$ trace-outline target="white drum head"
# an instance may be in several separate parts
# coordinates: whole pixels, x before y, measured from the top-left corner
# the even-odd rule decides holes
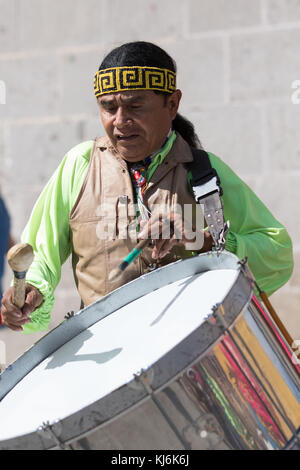
[[[36,431],[45,422],[55,423],[96,401],[129,382],[143,369],[147,369],[183,340],[200,325],[212,311],[212,307],[223,300],[237,279],[238,271],[233,269],[221,269],[214,271],[210,271],[191,276],[160,288],[128,304],[111,314],[81,333],[61,347],[37,366],[13,388],[0,403],[0,440],[5,440]]]

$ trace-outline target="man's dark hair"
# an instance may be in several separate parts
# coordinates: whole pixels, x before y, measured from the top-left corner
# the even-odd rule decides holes
[[[137,41],[124,44],[112,50],[103,60],[99,68],[101,70],[112,67],[133,66],[140,66],[164,68],[168,69],[176,73],[177,70],[176,63],[167,52],[158,46],[152,43],[141,41]],[[195,132],[193,124],[179,113],[178,112],[172,124],[173,129],[177,131],[188,143],[191,147],[201,147],[199,139]],[[156,93],[168,96],[168,93],[156,91]]]

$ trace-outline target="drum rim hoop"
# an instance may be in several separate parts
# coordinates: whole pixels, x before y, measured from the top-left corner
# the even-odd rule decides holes
[[[220,253],[211,252],[201,254],[195,257],[177,261],[151,272],[124,285],[79,312],[53,329],[27,351],[0,375],[1,383],[0,401],[29,373],[40,363],[64,344],[91,326],[128,303],[133,301],[153,291],[156,285],[162,287],[178,280],[206,271],[209,264],[210,270],[225,269],[236,269],[239,273],[235,282],[231,287],[223,301],[218,307],[226,312],[226,304],[230,306],[230,311],[224,317],[228,326],[232,324],[240,313],[251,300],[253,292],[253,286],[244,272],[237,257],[231,253],[225,252]],[[68,435],[62,436],[63,442],[71,442],[109,423],[123,412],[127,412],[147,397],[146,392],[133,394],[130,382],[60,421],[64,430],[74,430],[75,421],[82,420],[86,412],[101,414],[101,409],[108,411],[106,400],[111,399],[115,403],[119,395],[126,398],[130,396],[133,400],[124,411],[109,413],[104,421],[90,429],[82,429],[79,435],[73,436]],[[198,328],[152,365],[155,379],[152,387],[156,391],[162,388],[177,375],[202,356],[215,344],[215,338],[204,350],[197,354],[183,366],[181,365],[178,370],[174,370],[174,359],[176,355],[176,365],[178,369],[178,359],[182,345],[189,342],[192,348],[199,343],[199,331],[203,329],[203,325],[209,325],[209,322],[203,322]],[[37,449],[49,449],[54,447],[50,440],[44,437],[37,431],[0,442],[0,449],[10,448],[16,442],[24,448],[31,440],[31,446],[34,440]],[[124,292],[130,295],[130,299],[121,305],[112,306],[112,297],[124,298]],[[11,369],[17,371],[17,377],[12,381]],[[161,270],[164,270],[166,282],[162,282]],[[136,284],[143,282],[143,289],[136,289]],[[236,294],[240,287],[244,289],[244,295]],[[97,316],[94,311],[96,304],[98,308]],[[168,363],[164,370],[161,366]],[[181,263],[180,270],[177,265]],[[163,369],[166,373],[161,373]]]

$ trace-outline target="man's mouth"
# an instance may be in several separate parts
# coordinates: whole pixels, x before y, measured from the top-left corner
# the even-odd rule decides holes
[[[116,136],[118,141],[123,142],[129,142],[133,140],[138,137],[140,137],[136,134],[133,134],[129,135],[118,135]]]

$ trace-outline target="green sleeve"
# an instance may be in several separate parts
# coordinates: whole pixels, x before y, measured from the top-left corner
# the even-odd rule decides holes
[[[81,144],[72,149],[64,158],[62,162],[51,178],[38,199],[32,211],[29,222],[26,226],[21,238],[23,242],[31,244],[34,250],[34,261],[27,274],[26,281],[36,287],[43,294],[43,303],[31,314],[31,322],[23,326],[23,332],[28,333],[46,330],[49,325],[51,311],[54,305],[54,291],[61,278],[61,267],[70,255],[71,251],[69,220],[69,214],[75,202],[81,187],[87,170],[93,142],[89,141]]]
[[[249,266],[261,290],[270,295],[288,281],[293,271],[293,260],[292,243],[286,229],[278,222],[267,208],[247,185],[219,158],[210,152],[209,157],[212,165],[216,170],[220,178],[223,192],[224,219],[230,221],[230,228],[226,240],[226,249],[234,253],[241,259],[247,257]]]

